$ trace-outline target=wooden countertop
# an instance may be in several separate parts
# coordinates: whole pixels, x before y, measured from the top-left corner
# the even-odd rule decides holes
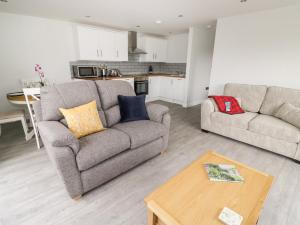
[[[179,78],[185,78],[185,74],[184,76],[180,75],[173,74],[163,73],[153,73],[151,74],[150,74],[145,75],[149,77],[158,76],[170,77]]]
[[[154,73],[150,74],[144,74],[128,75],[123,75],[120,77],[104,77],[106,78],[101,77],[97,77],[83,78],[74,78],[76,79],[93,80],[106,80],[123,79],[129,78],[142,77],[144,76],[149,77],[161,76],[168,77],[181,78],[185,78],[185,76],[171,74],[165,73]]]
[[[10,102],[14,104],[25,105],[26,103],[25,95],[22,93],[20,91],[18,95],[13,95],[16,93],[11,93],[7,94],[7,100]],[[34,102],[35,101],[37,100],[32,97],[33,96],[28,96],[28,101],[29,99],[30,104]]]
[[[106,78],[102,77],[89,77],[83,78],[75,77],[74,79],[90,80],[108,80],[123,79],[130,78],[134,78],[134,76],[124,76],[120,77],[104,77]]]

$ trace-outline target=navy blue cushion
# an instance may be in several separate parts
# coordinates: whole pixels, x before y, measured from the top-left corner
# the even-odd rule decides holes
[[[121,118],[121,122],[127,122],[141,120],[149,120],[149,118],[146,107],[145,102],[145,95],[131,96],[126,96],[118,95],[118,101],[120,109]]]

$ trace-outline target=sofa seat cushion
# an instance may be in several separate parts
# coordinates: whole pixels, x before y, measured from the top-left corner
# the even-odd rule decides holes
[[[134,149],[157,139],[167,134],[167,130],[165,126],[160,123],[155,122],[148,120],[139,120],[141,121],[136,121],[116,124],[113,128],[121,131],[127,134],[130,138],[131,145],[131,149]]]
[[[228,126],[243,129],[248,129],[248,125],[250,121],[258,115],[257,113],[247,112],[240,114],[231,115],[220,112],[213,112],[211,115],[211,119],[212,123],[221,124],[225,125],[223,126]]]
[[[80,150],[76,157],[78,167],[80,171],[86,170],[100,163],[105,160],[118,154],[130,148],[130,140],[128,135],[118,130],[114,129],[106,129],[106,130],[86,136],[79,139],[80,143]]]
[[[275,117],[266,115],[259,115],[249,123],[249,130],[253,132],[272,137],[278,139],[293,143],[298,143],[300,140],[300,130],[294,126],[290,124]]]

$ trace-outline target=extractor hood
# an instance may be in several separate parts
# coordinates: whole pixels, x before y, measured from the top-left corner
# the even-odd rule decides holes
[[[138,48],[137,47],[137,32],[133,31],[129,31],[128,34],[128,53],[131,54],[146,54],[148,53],[143,50]]]

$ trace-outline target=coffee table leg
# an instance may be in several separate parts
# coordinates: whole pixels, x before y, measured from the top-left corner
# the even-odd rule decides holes
[[[157,223],[157,219],[158,219],[156,215],[149,209],[148,210],[148,225],[156,225]]]

